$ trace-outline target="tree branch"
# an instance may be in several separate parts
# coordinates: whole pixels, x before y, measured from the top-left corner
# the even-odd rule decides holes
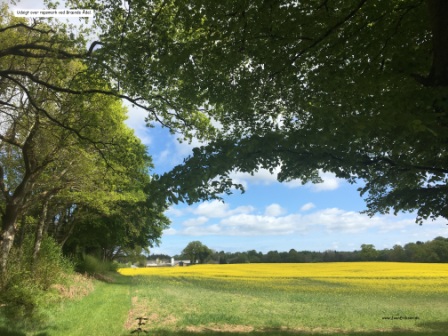
[[[299,58],[324,40],[335,31],[335,30],[348,21],[356,14],[367,1],[368,0],[361,0],[354,9],[347,14],[344,18],[332,26],[312,43],[305,48],[303,49],[299,52],[290,60],[290,64],[292,64]]]

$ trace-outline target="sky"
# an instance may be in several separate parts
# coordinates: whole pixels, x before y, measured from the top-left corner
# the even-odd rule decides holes
[[[244,195],[237,191],[231,196],[223,196],[224,202],[216,201],[203,202],[192,205],[181,204],[170,207],[166,213],[171,222],[170,227],[163,232],[160,246],[151,248],[151,253],[172,255],[180,254],[190,241],[198,240],[213,250],[229,252],[256,250],[264,253],[275,250],[279,251],[300,250],[323,251],[327,250],[348,251],[359,250],[362,244],[372,244],[378,249],[391,248],[394,244],[404,245],[409,242],[427,241],[439,236],[448,237],[447,221],[443,219],[425,222],[421,227],[415,223],[416,214],[376,215],[371,218],[359,212],[365,209],[365,204],[357,189],[360,185],[352,185],[336,177],[330,173],[322,173],[323,183],[302,185],[299,180],[286,183],[277,183],[276,176],[263,169],[252,175],[234,172],[232,177],[246,188]],[[128,117],[127,124],[147,147],[155,166],[153,173],[161,174],[181,163],[190,153],[195,144],[179,143],[173,135],[159,126],[147,128],[144,121],[145,111],[128,106]],[[20,1],[15,8],[45,8],[39,5],[40,1]]]

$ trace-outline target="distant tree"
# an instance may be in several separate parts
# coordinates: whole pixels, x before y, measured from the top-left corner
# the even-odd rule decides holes
[[[213,253],[213,251],[199,241],[192,241],[186,246],[182,252],[182,254],[189,256],[190,260],[191,263],[194,264],[198,262],[202,264],[203,263],[204,263],[207,257]]]
[[[229,263],[249,263],[250,261],[247,253],[245,252],[235,252],[232,257],[229,261]]]
[[[263,261],[271,263],[276,263],[281,261],[280,255],[278,251],[274,250],[276,251],[269,251],[265,256],[263,260]]]
[[[406,256],[405,253],[404,249],[401,245],[397,245],[397,244],[393,246],[389,253],[389,259],[392,261],[396,261],[400,262],[401,261],[405,261]]]
[[[225,251],[219,251],[221,252],[217,253],[217,262],[220,264],[227,264],[229,263],[228,258],[229,260],[229,253],[223,252]]]
[[[448,239],[446,238],[441,237],[437,237],[432,241],[427,243],[429,248],[437,257],[434,256],[431,261],[436,262],[448,262]]]
[[[247,251],[247,255],[250,263],[257,263],[261,262],[263,255],[261,252],[257,252],[256,250],[249,250],[251,251]]]
[[[288,262],[299,262],[299,253],[294,249],[290,249],[288,253]]]
[[[376,260],[378,256],[378,252],[372,244],[362,244],[361,247],[361,252],[360,252],[362,260],[369,261],[374,261]]]
[[[336,251],[332,250],[325,250],[322,256],[322,261],[327,262],[332,262],[337,261],[336,259],[336,255],[337,255]]]

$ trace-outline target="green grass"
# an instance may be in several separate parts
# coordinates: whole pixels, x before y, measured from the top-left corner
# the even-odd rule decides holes
[[[445,335],[448,328],[447,294],[400,294],[392,292],[339,291],[331,292],[326,284],[322,284],[322,291],[307,291],[307,280],[302,283],[296,283],[296,291],[285,290],[236,281],[189,278],[171,278],[152,276],[127,277],[117,276],[114,283],[96,282],[95,291],[79,300],[69,300],[46,311],[48,318],[45,325],[32,331],[12,330],[0,323],[0,335],[11,336],[27,336],[92,335],[99,336],[130,335],[138,326],[135,318],[140,317],[148,318],[147,324],[141,327],[153,336],[170,336],[245,335],[249,336],[300,335],[339,335],[362,336]],[[417,316],[419,320],[384,320],[385,316]]]

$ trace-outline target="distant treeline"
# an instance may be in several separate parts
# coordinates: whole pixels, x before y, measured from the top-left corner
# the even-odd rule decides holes
[[[390,249],[377,250],[373,244],[362,244],[360,250],[350,251],[343,251],[327,250],[323,252],[307,251],[298,251],[292,248],[287,252],[270,251],[265,254],[255,250],[251,250],[244,252],[222,252],[213,251],[208,257],[205,262],[226,264],[231,263],[301,263],[324,262],[345,262],[368,261],[385,261],[408,262],[428,262],[439,263],[448,262],[448,238],[438,237],[430,241],[424,242],[418,241],[414,243],[409,243],[403,246],[399,245],[395,245]],[[169,259],[172,257],[162,254],[160,255],[151,255],[149,259]],[[189,259],[187,255],[174,255],[175,260],[182,260]]]

